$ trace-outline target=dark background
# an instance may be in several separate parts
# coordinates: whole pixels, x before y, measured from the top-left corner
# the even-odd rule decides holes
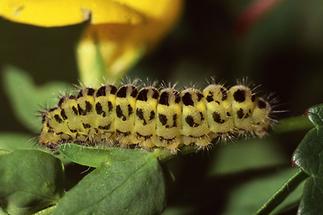
[[[143,59],[129,72],[127,76],[161,81],[162,80],[178,82],[180,86],[187,86],[192,83],[202,87],[206,85],[206,81],[211,76],[217,80],[230,86],[238,79],[246,77],[254,84],[261,84],[260,92],[267,94],[273,92],[279,99],[279,109],[289,111],[279,115],[277,119],[303,114],[308,107],[322,102],[323,94],[322,86],[323,74],[323,2],[318,0],[303,1],[299,0],[281,0],[265,13],[257,17],[251,22],[246,21],[246,11],[252,1],[245,0],[197,1],[187,0],[183,16],[176,27],[158,47]],[[73,84],[79,83],[74,48],[80,33],[84,26],[78,25],[61,28],[41,28],[13,23],[0,18],[0,69],[9,64],[17,66],[27,71],[39,85],[54,81],[61,81]],[[246,171],[232,175],[213,178],[206,177],[206,172],[211,162],[211,153],[201,153],[176,162],[177,168],[181,169],[175,174],[177,178],[176,182],[170,186],[169,196],[169,205],[189,205],[194,208],[195,213],[206,213],[221,214],[226,201],[226,194],[232,187],[245,182],[252,178],[272,172],[273,168],[268,168],[257,171]],[[4,89],[0,89],[0,132],[9,131],[29,132],[21,124],[15,116]],[[288,160],[304,132],[299,132],[291,134],[278,136],[279,143],[287,143],[279,147]],[[1,88],[4,78],[1,74]],[[296,214],[295,208],[290,214]]]

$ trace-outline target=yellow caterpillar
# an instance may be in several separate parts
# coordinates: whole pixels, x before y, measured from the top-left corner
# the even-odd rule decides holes
[[[125,84],[118,89],[113,85],[104,85],[97,89],[89,88],[81,89],[77,96],[65,96],[60,99],[57,106],[42,113],[42,128],[39,140],[40,144],[54,149],[60,144],[70,142],[82,144],[98,144],[128,146],[135,145],[146,149],[157,148],[166,148],[175,153],[183,145],[194,144],[200,148],[208,147],[214,139],[229,137],[242,134],[252,134],[260,137],[265,135],[271,124],[270,116],[272,109],[269,103],[262,98],[255,95],[246,85],[236,85],[227,90],[223,85],[213,84],[208,85],[203,91],[193,88],[187,88],[180,92],[172,88],[164,88],[159,90],[154,87],[144,87],[140,89],[131,84]]]

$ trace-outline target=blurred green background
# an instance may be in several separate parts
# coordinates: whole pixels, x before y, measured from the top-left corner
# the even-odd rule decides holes
[[[187,86],[191,83],[203,87],[211,75],[216,80],[229,86],[246,76],[253,83],[262,85],[259,90],[260,94],[267,95],[272,92],[279,98],[279,110],[288,110],[287,112],[277,115],[277,119],[303,114],[308,107],[322,102],[323,94],[322,86],[323,74],[323,2],[318,0],[303,1],[299,0],[280,0],[269,10],[252,23],[243,23],[243,13],[252,1],[248,0],[227,0],[215,1],[209,0],[197,1],[187,0],[183,16],[176,27],[159,46],[140,61],[127,75],[133,78],[178,82],[179,86]],[[169,165],[176,179],[169,187],[169,210],[164,214],[209,214],[236,214],[249,203],[240,203],[251,199],[261,201],[250,205],[263,203],[279,186],[273,186],[283,182],[289,172],[282,172],[289,166],[292,153],[306,131],[299,131],[286,134],[274,135],[264,140],[220,146],[211,151],[207,151],[172,161]],[[42,28],[13,23],[0,18],[0,68],[1,72],[8,65],[14,65],[28,72],[38,86],[54,81],[58,81],[74,84],[79,83],[75,55],[75,45],[85,25],[78,25],[61,28]],[[5,89],[3,71],[1,73],[0,132],[23,132],[35,137],[37,133],[30,133],[20,122],[15,114]],[[255,180],[267,180],[267,185],[263,182],[264,189],[253,184]],[[283,214],[295,214],[297,209],[293,208]],[[260,197],[255,193],[247,190],[256,190]],[[273,178],[278,177],[277,182]],[[234,212],[235,207],[239,208]]]

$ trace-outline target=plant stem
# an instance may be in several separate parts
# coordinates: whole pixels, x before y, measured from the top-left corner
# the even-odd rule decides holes
[[[294,191],[301,182],[309,176],[306,173],[301,170],[300,170],[293,176],[279,189],[256,213],[258,215],[266,215],[273,211],[279,204],[285,200],[285,199],[290,193]]]
[[[294,131],[301,130],[309,129],[313,127],[313,125],[308,119],[306,116],[298,116],[294,117],[286,118],[282,120],[273,128],[273,132],[277,134],[286,133]],[[160,161],[164,162],[170,160],[175,157],[177,157],[177,154],[173,154],[168,150],[159,149],[154,152],[156,156],[157,157],[158,157]],[[184,155],[194,153],[197,153],[196,146],[184,146],[184,147],[180,149],[179,154]]]
[[[281,133],[287,133],[293,131],[307,129],[309,129],[313,127],[313,125],[306,116],[297,116],[295,117],[291,117],[280,120],[277,125],[273,128],[274,133],[280,134]]]
[[[102,54],[100,50],[100,46],[97,37],[97,35],[93,34],[89,35],[85,34],[82,39],[79,43],[77,47],[77,52],[79,72],[79,77],[82,83],[86,85],[86,86],[97,87],[102,83],[104,83],[104,79],[107,74],[104,60]]]

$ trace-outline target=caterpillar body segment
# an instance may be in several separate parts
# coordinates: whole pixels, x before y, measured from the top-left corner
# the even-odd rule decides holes
[[[232,108],[234,124],[236,128],[240,131],[244,132],[245,131],[251,132],[252,130],[252,126],[249,126],[253,123],[251,115],[255,106],[254,102],[255,100],[255,96],[254,96],[249,88],[243,85],[238,85],[234,86],[229,89],[229,93],[232,97],[232,105],[231,103]]]
[[[207,117],[209,129],[211,134],[211,138],[216,138],[216,135],[222,136],[226,136],[230,135],[234,132],[235,128],[234,124],[234,120],[232,116],[232,97],[224,86],[220,85],[212,84],[203,89],[203,93],[205,100],[207,112]]]
[[[156,118],[157,108],[159,93],[157,89],[152,87],[145,87],[139,91],[136,102],[136,113],[134,127],[134,144],[138,144],[144,148],[153,148],[157,140],[156,133]]]
[[[195,144],[199,147],[203,147],[208,145],[211,141],[208,136],[209,130],[206,113],[206,106],[203,94],[199,90],[192,88],[181,91],[182,105],[182,130],[181,134],[183,135],[183,144],[186,145]]]
[[[182,120],[181,122],[182,116],[182,107],[181,98],[179,92],[172,88],[167,88],[160,91],[160,95],[158,100],[157,111],[157,117],[156,132],[157,140],[155,144],[158,147],[167,148],[174,152],[178,149],[181,143],[181,136]]]
[[[116,99],[115,124],[116,139],[122,146],[127,145],[136,144],[133,130],[134,130],[135,117],[136,99],[138,92],[137,88],[133,85],[129,84],[130,85],[125,85],[119,88],[116,95]]]
[[[64,142],[64,140],[62,136],[56,133],[60,131],[57,129],[54,130],[52,126],[47,118],[51,117],[52,115],[53,110],[57,108],[54,108],[49,110],[45,113],[42,113],[42,128],[41,133],[39,139],[39,143],[48,147],[49,148],[55,149],[60,142]],[[45,114],[47,115],[45,118]]]
[[[80,123],[77,123],[77,121],[74,121],[75,125],[75,129],[72,130],[78,135],[78,139],[81,141],[85,141],[92,142],[95,140],[94,129],[90,129],[93,127],[96,128],[97,126],[97,119],[101,117],[96,115],[98,115],[95,110],[95,95],[94,97],[95,90],[92,88],[87,88],[80,90],[80,91],[76,99],[77,104]]]
[[[116,95],[117,89],[115,86],[111,85],[105,85],[107,86],[102,86],[98,89],[96,90],[95,95],[95,101],[94,108],[97,116],[98,116],[95,120],[94,128],[93,130],[99,135],[94,135],[95,137],[95,141],[100,141],[107,142],[107,143],[112,141],[110,140],[114,138],[115,130],[115,113]]]
[[[84,131],[83,125],[80,119],[81,112],[78,109],[79,105],[76,97],[72,96],[68,96],[70,97],[62,97],[59,102],[57,109],[61,111],[60,112],[65,114],[65,115],[68,120],[63,120],[63,123],[55,119],[56,120],[48,120],[50,128],[57,128],[51,123],[62,124],[64,125],[64,129],[60,130],[59,132],[57,131],[53,132],[56,134],[64,136],[63,141],[67,141],[71,139],[80,139],[80,138],[85,136],[86,134]]]
[[[236,85],[227,90],[223,85],[211,84],[202,91],[194,88],[188,88],[179,92],[172,88],[164,88],[159,90],[154,87],[144,87],[140,89],[130,83],[117,88],[112,85],[104,85],[97,89],[87,88],[81,89],[77,96],[65,96],[60,99],[57,106],[44,112],[42,116],[42,129],[39,140],[40,144],[50,147],[55,148],[60,144],[68,142],[91,145],[96,144],[114,145],[126,147],[132,145],[147,149],[156,148],[166,148],[175,153],[181,146],[194,144],[199,148],[205,148],[210,145],[213,139],[244,134],[251,134],[261,137],[265,135],[271,124],[270,115],[272,111],[269,102],[255,95],[246,85]]]

